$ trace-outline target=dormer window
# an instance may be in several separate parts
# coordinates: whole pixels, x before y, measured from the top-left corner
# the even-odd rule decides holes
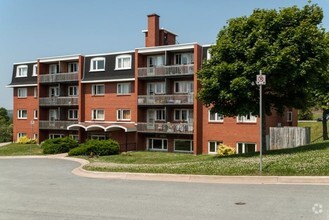
[[[16,73],[16,77],[27,77],[28,67],[27,65],[19,65],[21,66],[17,66]]]
[[[37,64],[34,64],[33,67],[33,72],[32,76],[37,76]]]
[[[105,58],[103,57],[95,57],[97,58],[92,58],[90,64],[90,71],[104,71],[105,69]]]
[[[116,57],[116,64],[115,69],[118,70],[127,69],[131,69],[131,57],[132,59],[131,55],[120,55]]]

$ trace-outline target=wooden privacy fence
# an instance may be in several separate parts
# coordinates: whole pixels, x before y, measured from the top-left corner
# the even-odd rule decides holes
[[[310,143],[310,127],[270,127],[270,150],[292,148],[299,146],[305,145]]]

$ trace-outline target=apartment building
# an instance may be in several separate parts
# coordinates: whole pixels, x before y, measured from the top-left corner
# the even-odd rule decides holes
[[[143,31],[145,35],[145,47],[133,50],[114,53],[87,55],[76,55],[38,59],[34,62],[14,63],[12,82],[8,87],[13,88],[14,104],[14,141],[23,136],[35,138],[40,142],[50,138],[69,136],[82,142],[89,138],[106,139],[111,138],[116,140],[120,143],[121,151],[134,150],[144,150],[178,152],[182,152],[198,154],[208,154],[215,153],[220,142],[235,148],[238,153],[242,153],[259,150],[259,119],[252,115],[239,116],[227,118],[215,113],[210,112],[195,96],[200,86],[196,73],[201,67],[202,61],[209,58],[209,45],[200,45],[196,43],[176,44],[177,34],[160,27],[159,15],[152,14],[148,16],[148,29]],[[267,131],[270,126],[289,126],[297,124],[297,111],[288,109],[282,117],[276,114],[266,117]]]

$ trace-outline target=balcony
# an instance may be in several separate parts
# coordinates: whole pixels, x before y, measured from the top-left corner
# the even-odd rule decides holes
[[[137,130],[138,132],[149,133],[147,132],[154,133],[166,133],[185,134],[193,134],[193,124],[191,123],[173,123],[169,122],[163,123],[143,123],[143,122],[137,124]]]
[[[168,66],[150,67],[138,68],[138,77],[142,78],[145,77],[154,77],[173,76],[192,75],[194,74],[194,64],[189,64],[187,65],[180,65]]]
[[[67,130],[67,128],[69,125],[76,124],[79,122],[77,121],[39,121],[39,129],[46,129],[63,130]]]
[[[78,97],[53,97],[49,98],[40,98],[39,101],[39,105],[42,106],[73,106],[78,105]]]
[[[175,95],[142,95],[138,96],[138,105],[193,105],[194,101],[194,95],[192,92],[191,94]]]
[[[48,74],[44,74],[40,75],[39,80],[40,83],[52,83],[65,82],[78,81],[78,72],[74,72],[72,73],[66,73]]]

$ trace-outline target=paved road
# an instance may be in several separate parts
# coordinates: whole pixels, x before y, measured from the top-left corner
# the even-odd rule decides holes
[[[137,219],[222,219],[226,220],[235,219],[250,219],[254,220],[263,219],[318,219],[329,220],[329,186],[279,185],[243,185],[183,183],[167,182],[137,181],[94,179],[79,177],[72,174],[71,170],[80,165],[74,162],[52,159],[14,159],[10,160],[0,160],[0,219],[22,219],[26,220],[33,219],[51,220],[56,219]],[[320,214],[315,214],[312,209],[313,207]],[[239,202],[246,204],[235,205]]]

